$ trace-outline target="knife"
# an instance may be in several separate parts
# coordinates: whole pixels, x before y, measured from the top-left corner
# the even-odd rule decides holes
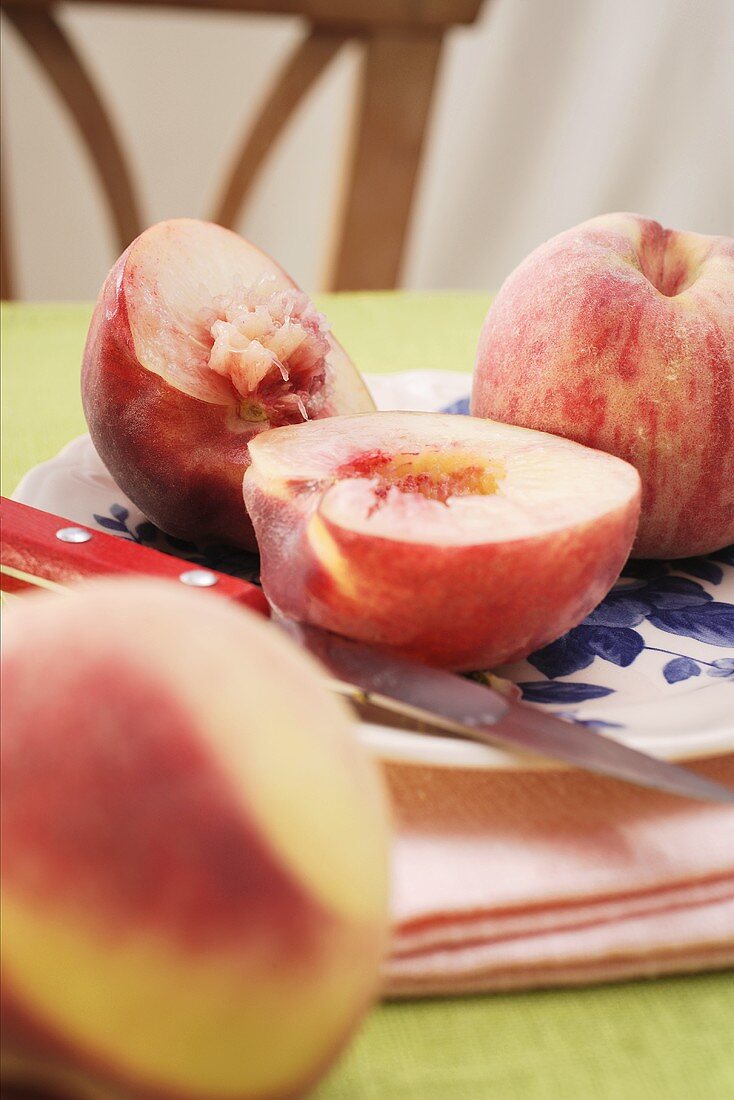
[[[547,757],[638,785],[693,799],[734,804],[734,791],[668,761],[657,759],[614,740],[507,697],[494,690],[450,672],[432,668],[362,643],[354,642],[309,625],[293,622],[275,614],[272,620],[319,659],[338,682],[335,686],[363,714],[388,715],[388,723],[410,729],[439,732]],[[58,590],[71,582],[92,576],[130,574],[162,578],[215,591],[266,616],[270,609],[262,592],[256,585],[212,570],[193,567],[188,562],[116,536],[108,535],[2,497],[0,508],[2,539],[0,557],[0,588],[14,592],[33,585]]]

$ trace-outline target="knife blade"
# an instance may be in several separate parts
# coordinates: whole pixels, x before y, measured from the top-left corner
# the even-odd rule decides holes
[[[587,770],[657,790],[699,800],[734,803],[734,792],[683,767],[651,756],[601,734],[500,694],[492,689],[452,673],[422,665],[375,648],[351,641],[304,624],[278,619],[289,634],[311,651],[334,676],[356,685],[370,698],[396,698],[419,713],[440,717],[465,730],[468,738],[504,747],[550,757]]]
[[[332,675],[360,695],[367,709],[395,706],[405,721],[417,728],[435,729],[477,741],[547,757],[637,785],[693,799],[734,804],[734,791],[678,765],[650,756],[620,742],[506,697],[490,688],[449,672],[430,667],[274,614],[274,621],[301,645],[315,655]],[[182,581],[193,572],[208,574],[210,589],[267,615],[267,604],[260,590],[247,582],[210,570],[192,570],[182,560],[82,526],[69,527],[69,521],[2,497],[2,546],[0,564],[2,588],[12,590],[35,583],[51,588],[94,575],[138,574]],[[79,542],[67,536],[70,529],[83,532]]]

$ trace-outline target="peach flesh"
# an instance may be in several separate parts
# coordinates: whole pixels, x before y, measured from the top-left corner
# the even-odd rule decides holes
[[[111,271],[101,291],[87,338],[82,373],[83,405],[93,442],[117,484],[153,522],[173,536],[198,542],[224,542],[255,549],[254,535],[242,502],[241,481],[247,462],[247,440],[268,427],[345,412],[370,411],[374,406],[354,366],[330,333],[325,319],[274,261],[234,233],[209,223],[181,219],[154,225],[133,242]]]
[[[329,348],[325,318],[317,312],[304,294],[290,290],[268,292],[267,280],[260,280],[255,286],[235,290],[229,298],[221,298],[202,311],[202,329],[199,338],[203,355],[201,370],[205,378],[207,371],[213,371],[231,386],[231,399],[237,403],[237,415],[245,421],[277,426],[318,415],[324,400],[323,388]]]
[[[683,557],[708,553],[734,542],[734,239],[665,230],[656,222],[630,213],[597,217],[554,238],[531,253],[507,279],[487,315],[478,346],[472,400],[472,414],[558,434],[626,459],[639,470],[643,488],[641,519],[633,554],[640,557]]]
[[[299,1096],[332,1060],[376,991],[387,921],[387,824],[383,791],[374,770],[354,741],[347,714],[321,684],[318,668],[268,624],[215,598],[161,583],[108,580],[65,597],[28,597],[9,611],[3,667],[2,797],[3,893],[2,1009],[4,1058],[8,1075],[76,1096],[243,1100]],[[207,645],[192,640],[191,623]]]
[[[284,615],[439,666],[466,670],[492,667],[521,657],[565,632],[597,605],[614,582],[630,550],[639,511],[639,477],[628,463],[544,434],[468,418],[416,413],[378,413],[281,428],[262,434],[250,444],[251,462],[242,487],[261,550],[261,576],[268,599]]]
[[[338,480],[354,477],[366,478],[374,482],[376,506],[386,498],[390,488],[394,486],[402,493],[417,493],[428,499],[436,500],[446,504],[450,497],[489,494],[496,490],[496,472],[488,463],[460,451],[452,455],[444,456],[430,450],[391,454],[378,451],[365,453],[339,467],[335,474]]]

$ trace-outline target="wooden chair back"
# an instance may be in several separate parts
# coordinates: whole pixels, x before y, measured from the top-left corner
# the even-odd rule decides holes
[[[304,96],[348,41],[357,41],[360,52],[360,70],[339,201],[335,210],[327,289],[390,289],[398,282],[440,56],[447,30],[455,24],[469,24],[476,19],[482,0],[197,0],[156,0],[157,6],[174,9],[201,9],[303,16],[308,20],[308,32],[284,63],[263,104],[259,115],[240,143],[210,217],[229,228],[236,224],[261,167]],[[121,251],[146,225],[134,182],[102,95],[57,16],[53,0],[6,0],[3,9],[65,104],[92,158]],[[6,231],[3,235],[3,297],[12,297],[12,276]],[[113,0],[117,4],[147,6],[147,0]]]

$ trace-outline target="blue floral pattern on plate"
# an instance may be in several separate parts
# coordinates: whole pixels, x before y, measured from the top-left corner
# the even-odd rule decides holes
[[[655,562],[656,567],[670,572],[654,580],[627,579],[639,572],[638,563],[630,562],[623,572],[622,579],[586,620],[559,639],[530,656],[528,662],[551,680],[577,672],[591,665],[596,656],[624,668],[633,663],[643,650],[658,652],[670,657],[662,667],[662,674],[670,685],[704,673],[710,676],[734,678],[734,658],[726,657],[710,661],[696,660],[672,650],[646,644],[642,634],[634,628],[646,621],[664,632],[687,637],[718,647],[734,647],[734,605],[719,601],[697,581],[672,573],[674,568],[680,573],[698,569],[698,575],[707,570],[713,584],[720,585],[723,578],[723,569],[714,558],[670,563]],[[734,546],[718,553],[718,560],[734,567]]]

